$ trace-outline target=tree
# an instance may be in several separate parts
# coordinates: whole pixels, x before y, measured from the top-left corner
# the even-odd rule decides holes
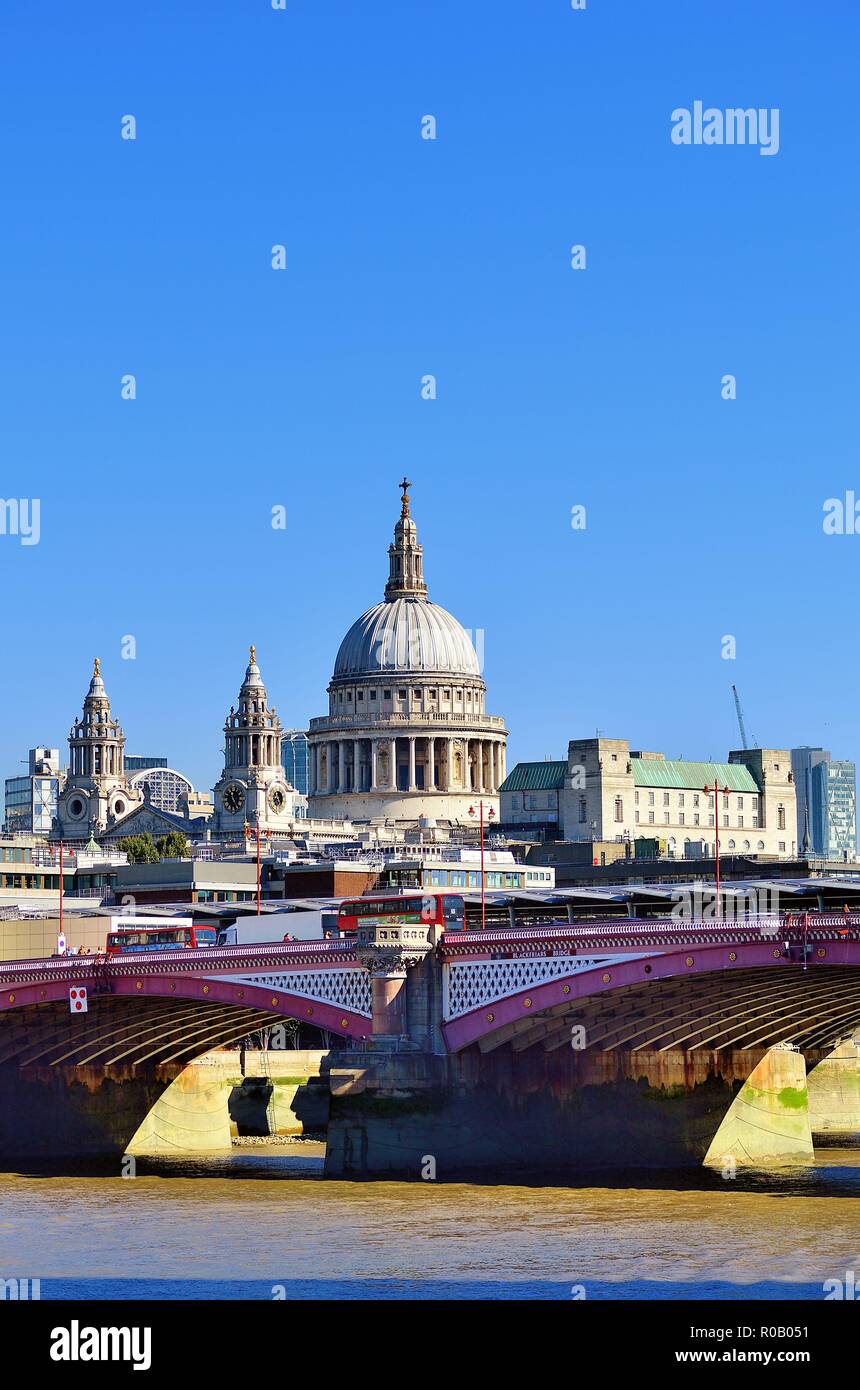
[[[160,855],[149,831],[144,833],[124,838],[120,843],[120,849],[127,854],[129,863],[158,863]]]
[[[155,843],[158,854],[163,859],[179,859],[189,857],[190,852],[186,836],[182,831],[172,830],[164,836],[159,838]]]

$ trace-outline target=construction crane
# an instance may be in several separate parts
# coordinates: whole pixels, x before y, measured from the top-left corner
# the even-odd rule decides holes
[[[733,684],[732,689],[742,743],[744,750],[749,748],[742,711],[740,700],[736,686]],[[758,746],[754,738],[753,740],[753,747]]]

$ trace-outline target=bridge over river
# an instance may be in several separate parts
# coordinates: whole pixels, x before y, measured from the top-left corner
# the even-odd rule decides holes
[[[760,1165],[811,1160],[815,1134],[853,1136],[860,1128],[860,1063],[853,1037],[860,1034],[860,914],[808,914],[729,921],[627,920],[438,935],[422,925],[369,925],[356,938],[114,956],[67,957],[0,964],[0,1159],[123,1151],[154,1104],[194,1058],[280,1020],[299,1019],[336,1037],[323,1069],[330,1097],[326,1172],[335,1175],[421,1177],[431,1168],[437,1176],[495,1178],[613,1166]]]

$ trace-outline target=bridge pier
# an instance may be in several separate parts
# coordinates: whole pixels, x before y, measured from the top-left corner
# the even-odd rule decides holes
[[[712,1141],[704,1160],[705,1166],[724,1168],[728,1165],[757,1167],[778,1164],[812,1162],[814,1156],[805,1060],[802,1052],[789,1044],[777,1044],[769,1049],[741,1087]]]
[[[438,936],[436,927],[394,925],[361,927],[357,933],[356,959],[368,971],[371,986],[372,1036],[368,1043],[370,1051],[443,1050],[440,1028],[441,968],[435,953]]]
[[[829,1137],[852,1137],[860,1135],[860,1046],[856,1038],[846,1038],[837,1043],[833,1050],[810,1070],[808,1077],[810,1120],[812,1134],[825,1141]]]
[[[698,1051],[548,1050],[537,1048],[526,1051],[469,1049],[457,1054],[347,1052],[330,1054],[330,1109],[326,1177],[421,1179],[431,1157],[438,1179],[508,1182],[519,1179],[556,1181],[599,1170],[701,1167],[720,1134],[719,1159],[733,1152],[738,1163],[806,1162],[812,1157],[803,1055],[789,1051],[777,1054],[771,1049]],[[766,1132],[757,1151],[750,1133],[756,1118],[766,1120]],[[742,1095],[742,1105],[725,1131],[722,1123]]]

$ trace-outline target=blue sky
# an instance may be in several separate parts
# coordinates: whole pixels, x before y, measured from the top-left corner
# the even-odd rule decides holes
[[[0,535],[3,604],[2,775],[12,775],[31,744],[65,739],[97,653],[131,752],[163,753],[204,789],[218,776],[223,719],[238,690],[251,640],[284,723],[299,726],[321,712],[338,642],[355,617],[381,597],[401,475],[409,472],[431,596],[484,635],[488,706],[509,720],[509,761],[564,754],[568,739],[600,731],[673,756],[722,757],[739,742],[730,689],[737,682],[751,731],[763,746],[822,742],[840,756],[859,757],[855,615],[860,535],[825,536],[822,503],[860,485],[857,457],[857,134],[854,69],[860,19],[845,1],[729,0],[718,5],[593,0],[579,13],[564,0],[291,0],[278,12],[265,0],[126,6],[6,0],[0,76],[0,161],[2,165],[0,397],[3,496],[41,499],[40,544]],[[672,144],[670,113],[693,104],[780,109],[780,150]],[[569,268],[571,244],[587,246],[587,270]],[[137,400],[120,399],[123,374],[136,374]],[[437,376],[437,400],[420,399],[423,374]],[[287,270],[271,270],[272,244],[286,246]],[[737,400],[721,399],[724,374],[737,376]],[[137,118],[137,140],[119,138],[125,114]],[[419,138],[425,114],[437,118],[436,141]],[[571,507],[587,507],[586,530],[571,529]],[[271,508],[287,507],[286,530],[271,529]],[[137,638],[136,660],[120,659],[125,634]],[[737,660],[720,658],[724,635],[736,637]]]

